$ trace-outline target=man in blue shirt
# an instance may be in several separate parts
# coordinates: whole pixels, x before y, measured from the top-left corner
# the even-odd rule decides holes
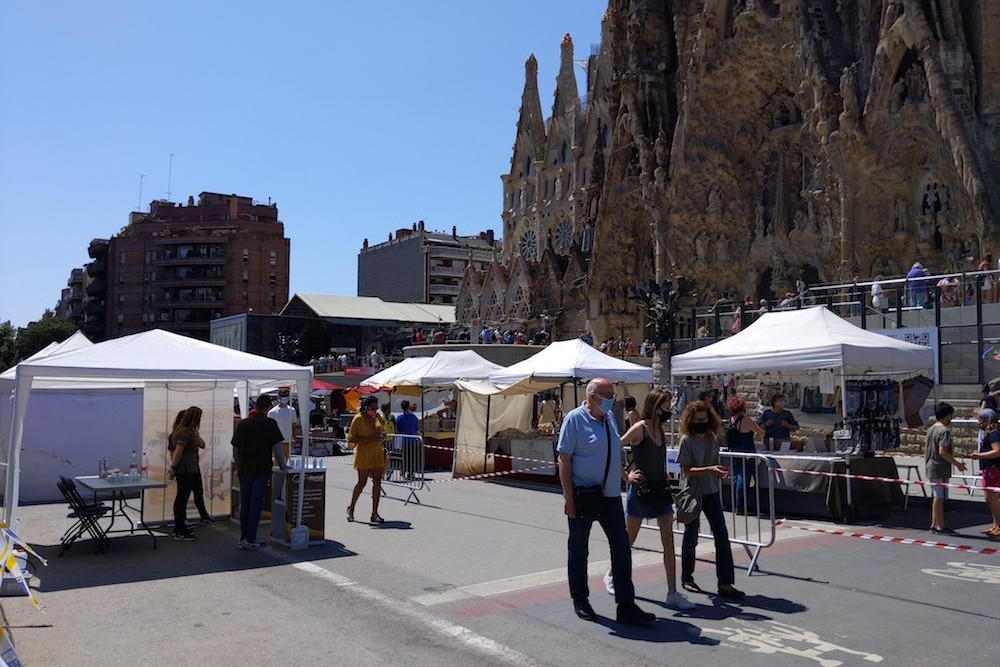
[[[419,419],[412,411],[412,406],[409,401],[403,400],[400,405],[403,412],[395,420],[396,434],[403,437],[395,438],[396,444],[402,458],[402,474],[408,479],[412,479],[414,474],[423,470],[420,459],[420,442],[417,437],[419,433]]]
[[[599,522],[609,540],[618,622],[635,625],[653,622],[655,616],[640,609],[634,602],[634,588],[631,578],[631,552],[626,529],[621,497],[622,466],[619,433],[611,410],[615,399],[613,386],[609,380],[596,378],[587,385],[585,403],[566,414],[561,427],[557,449],[559,476],[563,494],[569,530],[568,551],[568,580],[575,613],[584,620],[596,620],[597,615],[590,604],[587,577],[588,544],[593,521]],[[580,516],[577,512],[574,490],[596,486],[602,487],[599,515],[595,516]]]
[[[782,441],[790,441],[790,433],[799,430],[799,425],[790,411],[784,409],[785,396],[779,393],[774,395],[771,400],[771,408],[764,411],[757,424],[764,428],[765,447],[778,448]]]

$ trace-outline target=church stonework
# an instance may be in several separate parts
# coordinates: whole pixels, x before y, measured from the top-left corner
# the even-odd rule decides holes
[[[850,282],[853,276],[900,275],[918,258],[935,272],[959,271],[995,241],[1000,200],[1000,45],[989,37],[1000,32],[1000,2],[950,0],[611,0],[602,23],[601,47],[587,59],[586,95],[577,92],[572,39],[564,37],[551,115],[543,116],[534,55],[525,64],[525,84],[509,173],[503,175],[503,250],[500,260],[480,274],[469,269],[456,305],[458,321],[541,329],[541,313],[552,316],[557,339],[590,332],[598,340],[623,334],[639,341],[648,335],[643,314],[630,297],[634,285],[682,274],[696,281],[699,303],[711,303],[725,291],[770,299],[792,288],[801,269],[820,282]]]

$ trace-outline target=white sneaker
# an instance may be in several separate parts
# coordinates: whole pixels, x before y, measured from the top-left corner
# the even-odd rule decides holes
[[[685,595],[678,592],[667,594],[665,603],[667,607],[683,611],[692,610],[696,608],[696,605],[688,600]]]
[[[610,574],[605,574],[603,578],[604,584],[607,591],[610,595],[615,595],[615,590],[613,576]]]

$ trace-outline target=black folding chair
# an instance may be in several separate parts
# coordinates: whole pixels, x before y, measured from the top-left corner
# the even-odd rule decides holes
[[[61,537],[61,546],[58,556],[62,556],[64,552],[70,549],[73,543],[85,535],[89,535],[94,541],[97,547],[96,553],[100,553],[111,546],[104,529],[99,525],[99,520],[112,510],[112,508],[101,503],[86,503],[80,495],[73,480],[61,476],[57,487],[67,502],[71,511],[67,516],[77,520]]]

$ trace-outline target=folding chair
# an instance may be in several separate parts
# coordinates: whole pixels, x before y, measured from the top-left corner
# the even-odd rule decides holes
[[[98,520],[111,511],[111,507],[98,503],[86,503],[80,495],[76,488],[75,482],[68,478],[61,476],[57,486],[70,508],[69,518],[75,518],[76,522],[64,533],[61,539],[61,546],[58,556],[62,556],[65,551],[69,550],[74,542],[87,534],[94,540],[97,547],[96,553],[101,553],[106,548],[110,548],[110,543]]]

